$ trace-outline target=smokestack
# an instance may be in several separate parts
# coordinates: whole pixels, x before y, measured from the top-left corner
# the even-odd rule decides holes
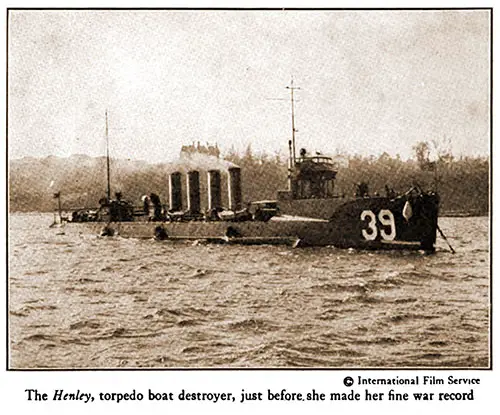
[[[187,195],[188,211],[192,214],[200,214],[200,180],[198,171],[189,171],[186,178],[187,190]]]
[[[169,190],[170,210],[173,211],[182,211],[182,193],[181,172],[174,172],[170,174],[169,186]]]
[[[209,211],[216,208],[220,208],[222,203],[221,202],[221,175],[219,170],[209,170],[207,173],[207,178],[208,184],[207,182],[208,192],[208,209]]]
[[[234,211],[241,210],[242,206],[241,181],[241,169],[238,167],[232,167],[228,169],[228,185],[229,205],[229,209]]]

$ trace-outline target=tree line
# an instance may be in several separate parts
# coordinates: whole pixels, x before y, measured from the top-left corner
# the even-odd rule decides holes
[[[414,146],[414,156],[407,161],[384,153],[380,157],[338,154],[333,158],[339,163],[335,190],[337,194],[354,195],[357,185],[362,182],[367,183],[371,195],[385,195],[386,186],[402,194],[416,184],[425,190],[437,190],[441,198],[441,212],[445,214],[464,214],[487,215],[489,210],[490,184],[489,180],[490,166],[488,157],[455,157],[449,152],[438,152],[438,156],[431,159],[431,146],[424,141]],[[43,159],[29,158],[11,161],[9,165],[9,211],[53,211],[56,205],[53,194],[60,191],[64,209],[97,206],[98,200],[106,194],[105,157],[95,158],[84,156],[75,156],[65,159],[51,156]],[[232,150],[219,157],[242,167],[242,191],[245,201],[269,199],[275,199],[277,191],[286,189],[288,164],[287,159],[279,155],[257,154],[249,146],[243,154]],[[168,175],[174,168],[170,165],[118,160],[112,160],[112,170],[111,181],[113,189],[121,191],[125,198],[138,204],[142,195],[153,192],[159,195],[163,203],[168,203]],[[201,174],[201,192],[206,195],[206,176]],[[225,197],[226,187],[223,178],[223,201]]]

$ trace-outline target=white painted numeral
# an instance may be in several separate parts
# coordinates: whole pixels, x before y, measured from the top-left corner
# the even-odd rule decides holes
[[[360,219],[364,222],[368,218],[367,228],[362,230],[362,234],[365,240],[375,240],[379,232],[382,239],[387,240],[394,240],[396,236],[396,228],[394,216],[390,210],[386,209],[381,209],[378,215],[378,220],[380,223],[380,232],[377,226],[377,216],[370,210],[366,210],[362,211]],[[387,231],[387,227],[391,228],[389,232]]]
[[[375,214],[371,211],[370,210],[366,210],[361,213],[361,221],[365,221],[367,217],[370,219],[368,223],[368,229],[363,229],[362,232],[363,237],[367,240],[375,240],[377,236],[376,218]]]
[[[390,232],[387,234],[386,229],[382,228],[380,230],[381,237],[386,240],[394,240],[396,235],[396,229],[394,217],[391,211],[386,209],[381,209],[378,215],[378,218],[381,224],[385,227],[390,227]]]

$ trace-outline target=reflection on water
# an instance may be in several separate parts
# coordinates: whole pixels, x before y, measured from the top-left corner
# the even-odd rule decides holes
[[[489,269],[488,218],[441,218],[439,224],[458,253],[450,254],[444,241],[438,240],[438,254],[430,256],[413,253],[342,250],[331,247],[299,249],[279,246],[233,246],[185,244],[119,238],[79,237],[65,235],[62,229],[50,228],[51,215],[11,215],[10,220],[9,284],[10,336],[10,367],[15,368],[202,367],[489,367]]]

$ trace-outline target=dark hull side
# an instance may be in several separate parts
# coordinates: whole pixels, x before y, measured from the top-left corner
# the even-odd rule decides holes
[[[402,197],[396,199],[380,198],[362,198],[345,201],[336,205],[333,213],[329,219],[318,220],[287,216],[275,217],[268,222],[254,221],[235,222],[225,221],[147,222],[68,222],[65,229],[81,233],[106,234],[118,234],[123,237],[168,239],[173,240],[205,240],[211,242],[253,244],[269,244],[282,243],[297,246],[320,246],[331,245],[343,248],[378,249],[404,249],[433,251],[436,238],[438,205],[437,196],[423,194],[409,200],[411,207],[411,215],[403,215],[408,198]]]
[[[360,198],[342,204],[334,213],[330,219],[332,226],[331,232],[336,235],[336,246],[343,247],[362,246],[366,248],[378,249],[384,247],[393,247],[397,245],[407,245],[418,242],[422,250],[433,251],[436,240],[439,200],[436,195],[421,194],[409,199],[403,197],[395,199],[383,198]],[[404,217],[404,211],[408,201],[410,208],[411,214],[407,211],[407,218]]]

